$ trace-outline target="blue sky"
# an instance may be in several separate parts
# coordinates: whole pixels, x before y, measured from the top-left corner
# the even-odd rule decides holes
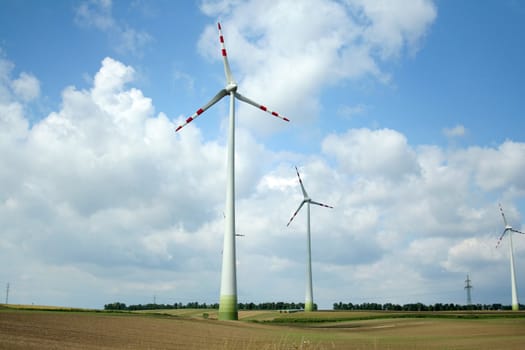
[[[380,63],[383,71],[391,77],[389,83],[384,84],[368,77],[358,81],[340,81],[334,86],[328,86],[318,93],[323,102],[323,112],[332,116],[329,126],[317,119],[315,125],[329,131],[356,126],[392,128],[404,132],[412,144],[447,142],[441,130],[461,124],[469,131],[461,141],[466,144],[486,144],[520,138],[520,78],[525,74],[521,62],[525,54],[520,38],[524,30],[522,5],[514,1],[478,3],[467,1],[456,4],[444,1],[435,3],[439,17],[423,34],[416,52],[410,53],[410,48],[402,47],[393,59]],[[197,43],[205,25],[209,26],[216,21],[199,11],[199,1],[173,5],[170,1],[144,2],[113,2],[109,13],[118,28],[104,31],[79,19],[78,10],[82,2],[62,1],[52,5],[40,6],[31,1],[4,1],[2,16],[2,50],[5,56],[17,65],[15,70],[31,72],[41,80],[44,101],[39,106],[48,110],[59,107],[61,90],[66,86],[87,87],[86,77],[94,74],[102,58],[108,56],[124,61],[141,73],[136,84],[146,95],[155,98],[155,108],[171,116],[193,112],[193,106],[211,97],[220,81],[211,81],[213,74],[220,69],[220,57],[214,58],[200,56]],[[135,43],[136,47],[125,47],[119,43],[121,32],[128,28],[147,36],[143,43]],[[358,110],[352,121],[337,115],[337,107],[348,106]],[[94,2],[87,7],[95,14],[103,11]],[[181,111],[182,101],[188,101],[188,111]],[[185,86],[190,78],[193,90]],[[501,123],[502,114],[506,123]]]
[[[285,225],[301,199],[293,165],[298,165],[312,199],[335,206],[333,211],[313,210],[314,300],[328,309],[333,302],[464,302],[463,281],[469,271],[474,286],[473,301],[510,303],[508,247],[494,248],[502,223],[497,204],[501,201],[512,225],[520,229],[525,208],[525,157],[523,101],[525,5],[517,1],[446,1],[382,2],[310,0],[298,4],[292,1],[51,1],[1,1],[0,6],[0,121],[1,125],[0,219],[6,228],[0,236],[0,249],[6,252],[0,263],[17,268],[0,270],[0,283],[11,283],[11,302],[97,307],[114,300],[129,303],[159,302],[218,301],[223,221],[227,102],[221,101],[176,135],[173,129],[217,93],[225,84],[216,23],[222,22],[232,72],[239,85],[239,92],[290,118],[287,124],[239,102],[237,112],[237,231],[247,234],[238,243],[238,284],[240,301],[293,300],[304,299],[304,216],[287,229]],[[525,236],[513,237],[519,284],[525,272]]]

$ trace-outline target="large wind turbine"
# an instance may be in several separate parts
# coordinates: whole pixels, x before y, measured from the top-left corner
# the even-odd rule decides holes
[[[232,76],[228,60],[220,23],[218,23],[219,39],[220,42],[226,80],[226,86],[222,89],[208,102],[187,119],[184,123],[176,128],[176,132],[191,122],[224,97],[230,94],[229,122],[227,154],[227,172],[225,220],[225,231],[223,247],[223,254],[219,310],[219,320],[238,320],[237,298],[235,236],[235,200],[234,196],[235,192],[234,167],[235,125],[235,98],[252,105],[276,117],[288,122],[289,119],[246,97],[237,92],[238,87]]]
[[[500,203],[499,205],[500,210],[505,226],[504,230],[503,232],[498,240],[496,247],[497,248],[501,242],[504,236],[508,233],[509,240],[510,258],[511,281],[512,295],[512,310],[516,311],[519,310],[519,305],[517,289],[515,272],[514,257],[513,253],[512,232],[521,234],[525,234],[525,233],[512,228],[507,222],[507,221]]]
[[[312,278],[311,255],[311,240],[310,217],[310,204],[313,204],[329,208],[334,208],[331,206],[314,201],[309,197],[305,189],[299,173],[297,167],[295,167],[303,195],[303,200],[300,204],[298,208],[288,222],[287,226],[289,226],[292,221],[305,203],[307,204],[307,262],[306,277],[307,281],[306,285],[305,306],[305,312],[313,311],[314,302],[313,301],[313,289]]]

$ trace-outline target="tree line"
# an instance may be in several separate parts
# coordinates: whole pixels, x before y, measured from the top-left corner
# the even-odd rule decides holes
[[[449,303],[438,303],[427,305],[422,303],[396,304],[390,303],[380,304],[382,303],[367,302],[358,304],[338,302],[333,304],[333,310],[362,310],[385,311],[455,311],[478,310],[512,310],[511,305],[505,305],[497,303],[491,304],[478,304],[464,305]],[[219,303],[214,303],[209,304],[196,302],[165,304],[159,304],[155,303],[143,304],[127,305],[121,302],[114,302],[104,305],[104,310],[121,310],[125,311],[146,310],[171,309],[219,309]],[[271,302],[255,303],[251,302],[249,303],[238,303],[238,310],[304,310],[304,303],[286,302]],[[525,310],[525,305],[520,304],[520,310]],[[317,304],[314,304],[314,310],[317,310]]]
[[[104,304],[104,310],[121,310],[125,311],[146,310],[169,309],[219,309],[219,303],[214,303],[211,304],[195,302],[189,302],[185,304],[180,303],[166,304],[159,304],[155,303],[143,304],[127,305],[121,302],[112,302],[114,303]],[[304,309],[304,303],[286,302],[265,302],[256,304],[256,303],[251,302],[249,303],[238,303],[238,310],[297,310]],[[317,305],[314,303],[314,309],[317,310]]]
[[[464,305],[449,303],[437,303],[429,305],[426,305],[422,303],[411,303],[402,305],[389,303],[382,304],[378,303],[368,303],[354,304],[350,302],[346,303],[339,302],[333,304],[333,310],[373,310],[380,311],[378,310],[402,311],[455,311],[478,310],[510,310],[512,309],[511,305],[504,305],[496,303],[492,304],[476,304]],[[525,305],[520,305],[520,310],[525,309]]]

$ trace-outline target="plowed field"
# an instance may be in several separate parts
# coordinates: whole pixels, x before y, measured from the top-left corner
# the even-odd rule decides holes
[[[286,325],[262,324],[243,321],[229,322],[179,317],[85,312],[41,311],[13,310],[0,310],[0,349],[201,349],[242,349],[246,350],[263,349],[434,349],[525,349],[525,318],[471,319],[414,319],[410,318],[394,319],[383,319],[303,325]]]

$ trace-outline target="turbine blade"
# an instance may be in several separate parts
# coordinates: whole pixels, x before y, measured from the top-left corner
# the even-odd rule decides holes
[[[329,208],[333,208],[334,207],[321,203],[311,200],[310,201],[311,204],[315,204],[320,206]]]
[[[220,22],[218,22],[219,39],[221,46],[221,51],[223,59],[224,69],[227,84],[235,84],[231,71],[228,60],[227,56],[227,52],[225,46],[224,39]]]
[[[279,113],[272,111],[265,106],[258,103],[242,95],[237,92],[235,92],[235,96],[240,100],[244,102],[252,105],[272,115],[273,116],[281,119],[288,122],[290,121],[289,119],[283,116],[279,115]]]
[[[505,229],[499,238],[496,245],[496,247],[497,249],[500,244],[503,238],[507,231],[507,229]]]
[[[304,200],[303,200],[296,211],[294,213],[287,224],[288,227],[292,221],[300,210],[306,201]]]
[[[499,208],[504,222],[505,226],[508,226],[507,221],[502,208],[501,204],[499,204]]]
[[[525,234],[525,233],[515,229],[510,229],[511,231],[517,233],[521,234]]]
[[[195,112],[195,113],[188,118],[187,118],[185,122],[177,127],[175,131],[177,132],[185,126],[191,122],[199,116],[205,111],[220,100],[221,99],[229,93],[224,89],[222,89],[206,104]]]
[[[300,184],[303,195],[305,199],[308,198],[308,195],[306,191],[302,182],[302,180],[298,171],[298,169],[295,165],[296,172],[299,179]]]

